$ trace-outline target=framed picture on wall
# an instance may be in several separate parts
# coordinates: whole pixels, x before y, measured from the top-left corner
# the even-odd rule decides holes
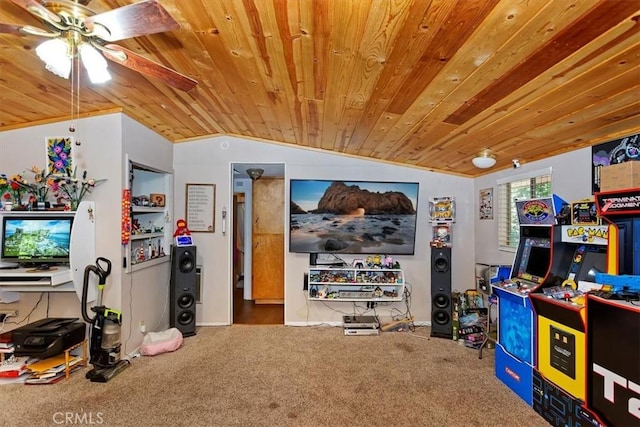
[[[192,184],[186,184],[186,219],[188,229],[192,232],[209,232],[213,233],[215,230],[215,184]]]
[[[479,215],[481,220],[488,219],[493,219],[493,188],[488,188],[480,190],[479,195]]]

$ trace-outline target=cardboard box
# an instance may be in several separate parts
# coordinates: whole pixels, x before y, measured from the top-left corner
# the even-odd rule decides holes
[[[601,174],[600,191],[610,191],[640,187],[640,161],[629,161],[622,163],[601,167]]]

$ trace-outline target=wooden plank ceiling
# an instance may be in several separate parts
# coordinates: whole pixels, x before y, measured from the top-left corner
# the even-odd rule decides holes
[[[120,110],[176,143],[218,135],[232,135],[372,159],[470,177],[512,166],[512,158],[524,163],[625,136],[640,131],[640,0],[159,0],[182,28],[173,31],[122,40],[116,43],[199,81],[196,88],[186,93],[111,62],[108,67],[114,79],[103,85],[80,84],[80,116]],[[0,33],[0,131],[69,117],[71,113],[70,82],[47,72],[34,52],[40,38]],[[43,23],[9,0],[0,0],[0,23],[43,27]],[[473,156],[485,148],[496,154],[497,164],[492,170],[480,170],[470,164]],[[88,7],[99,14],[134,2],[129,0],[90,0]]]

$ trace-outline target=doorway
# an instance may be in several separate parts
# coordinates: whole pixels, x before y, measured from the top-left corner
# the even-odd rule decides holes
[[[255,297],[255,284],[259,289],[264,280],[259,283],[252,283],[257,280],[254,269],[260,274],[260,267],[272,261],[254,247],[261,236],[254,231],[254,223],[257,215],[261,215],[259,202],[254,208],[254,188],[258,191],[264,187],[264,183],[273,180],[280,180],[284,183],[284,164],[233,163],[231,168],[232,172],[233,197],[231,217],[232,231],[232,276],[232,323],[249,325],[284,324],[284,304],[282,300],[269,303],[257,303]],[[281,211],[273,209],[273,204],[267,211],[263,211],[262,215],[270,214],[270,222],[281,223],[283,228],[285,222],[283,201]],[[263,169],[262,177],[252,180],[246,170],[250,169]],[[284,259],[284,246],[275,253],[283,252],[278,258]],[[284,287],[284,271],[280,282]],[[254,185],[257,180],[263,180],[258,185]],[[274,211],[278,212],[277,217],[273,217]],[[259,193],[257,199],[261,198]],[[258,297],[260,293],[258,288]]]

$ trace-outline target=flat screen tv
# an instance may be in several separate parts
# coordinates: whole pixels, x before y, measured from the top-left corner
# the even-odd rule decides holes
[[[392,255],[413,255],[415,248],[416,227],[419,184],[402,182],[345,181],[292,179],[290,185],[289,251],[299,253],[385,254]]]
[[[55,215],[3,215],[2,222],[2,234],[0,258],[4,262],[13,262],[25,266],[47,266],[53,264],[69,263],[70,243],[73,216]]]

